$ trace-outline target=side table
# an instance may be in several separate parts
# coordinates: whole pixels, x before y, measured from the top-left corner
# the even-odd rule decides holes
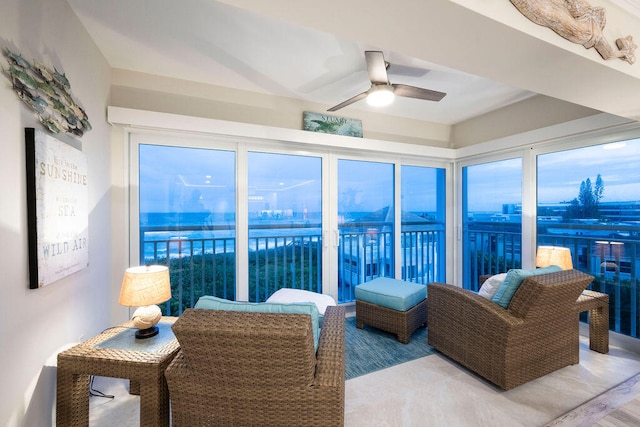
[[[578,314],[585,311],[589,311],[589,327],[590,349],[597,352],[605,354],[609,352],[609,296],[608,294],[587,290],[585,290],[576,301],[576,310]]]
[[[169,395],[164,373],[165,369],[177,353],[180,347],[170,327],[177,317],[163,317],[158,325],[160,332],[155,337],[137,340],[134,336],[136,330],[131,321],[109,329],[86,341],[58,354],[57,363],[57,389],[56,422],[57,426],[89,426],[89,379],[91,375],[130,379],[130,393],[140,395],[140,426],[169,426],[170,420]]]

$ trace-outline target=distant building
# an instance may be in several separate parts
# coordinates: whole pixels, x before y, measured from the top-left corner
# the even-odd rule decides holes
[[[608,222],[640,223],[640,200],[636,201],[599,202],[599,208],[600,216]],[[538,217],[561,218],[571,203],[567,202],[538,204],[537,213]],[[503,205],[503,214],[506,207],[510,205]]]

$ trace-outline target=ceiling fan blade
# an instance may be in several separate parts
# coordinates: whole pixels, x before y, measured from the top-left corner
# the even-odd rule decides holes
[[[399,84],[391,84],[394,88],[394,94],[398,96],[405,97],[414,98],[433,101],[439,101],[447,94],[445,93],[436,91],[407,85]]]
[[[387,65],[384,59],[383,53],[379,51],[365,51],[365,55],[367,67],[369,78],[372,84],[388,84]]]
[[[410,77],[423,77],[431,71],[431,70],[425,68],[415,67],[411,66],[392,63],[387,68],[387,74],[394,75]]]
[[[363,92],[327,110],[333,112],[352,104],[362,99],[366,98],[367,94],[367,92]]]

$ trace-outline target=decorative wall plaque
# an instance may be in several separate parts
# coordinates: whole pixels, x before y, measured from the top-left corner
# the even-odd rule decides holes
[[[27,200],[29,239],[29,272],[31,289],[45,286],[82,269],[88,266],[88,176],[86,155],[80,151],[43,132],[30,128],[25,128],[26,144]]]
[[[309,131],[357,137],[363,138],[362,124],[360,120],[340,117],[309,112],[303,112],[303,129]]]

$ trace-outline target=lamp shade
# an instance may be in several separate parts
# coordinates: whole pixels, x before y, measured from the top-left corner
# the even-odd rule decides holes
[[[556,265],[560,267],[564,270],[568,270],[573,268],[571,253],[569,249],[565,247],[545,246],[540,246],[537,251],[536,264],[537,267],[546,267],[552,265]]]
[[[119,300],[119,304],[126,306],[145,306],[165,302],[171,298],[171,292],[169,272],[167,266],[154,265],[149,266],[141,266],[128,268],[125,272],[121,288]]]

